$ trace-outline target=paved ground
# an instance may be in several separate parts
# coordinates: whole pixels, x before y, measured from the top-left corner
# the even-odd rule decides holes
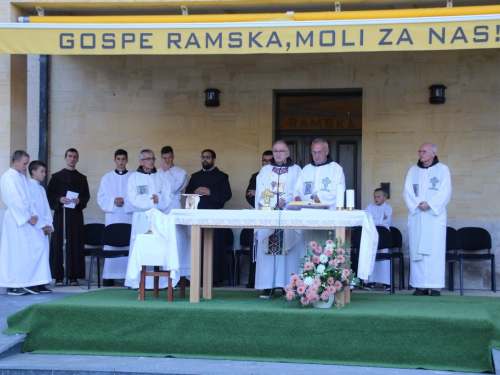
[[[395,369],[387,368],[298,364],[259,362],[164,358],[95,356],[23,354],[20,352],[25,335],[17,335],[11,336],[0,333],[0,375],[27,374],[72,374],[76,375],[99,374],[138,374],[229,375],[237,374],[242,375],[289,375],[311,373],[319,373],[323,375],[344,374],[355,375],[359,374],[408,375],[459,374],[455,372]],[[0,331],[6,330],[7,326],[6,320],[8,316],[32,304],[58,299],[74,293],[89,292],[83,287],[71,287],[50,287],[55,291],[51,294],[23,296],[9,296],[5,294],[0,294]],[[466,295],[473,295],[489,297],[500,297],[500,293],[494,293],[486,291],[466,291]],[[500,375],[500,352],[494,351],[495,368]],[[356,290],[355,293],[388,293],[379,291],[371,292]],[[443,294],[459,295],[459,291],[451,292],[443,291]],[[396,290],[396,293],[410,293],[412,292]]]

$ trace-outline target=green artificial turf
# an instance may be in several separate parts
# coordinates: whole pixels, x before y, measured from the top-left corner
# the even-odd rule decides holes
[[[177,299],[172,303],[166,302],[166,292],[161,292],[158,300],[149,293],[145,301],[137,301],[137,291],[109,289],[74,295],[55,301],[33,305],[9,317],[7,334],[28,333],[23,351],[37,353],[174,357],[312,363],[405,368],[419,368],[473,372],[493,371],[491,348],[500,348],[500,298],[445,296],[437,298],[425,296],[374,294],[352,294],[352,303],[343,308],[317,309],[310,307],[300,307],[297,301],[289,302],[282,298],[274,298],[267,301],[259,298],[259,291],[214,291],[212,300],[194,304]]]

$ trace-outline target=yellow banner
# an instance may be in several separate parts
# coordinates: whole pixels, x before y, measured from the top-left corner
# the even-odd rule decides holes
[[[276,54],[299,53],[325,53],[391,51],[413,51],[499,48],[500,44],[500,19],[489,19],[472,21],[409,23],[389,21],[392,23],[355,25],[329,24],[325,21],[320,25],[306,26],[298,22],[282,24],[272,24],[256,27],[216,25],[190,25],[186,26],[149,24],[132,25],[102,24],[70,25],[36,24],[0,24],[0,53],[9,54],[88,55],[191,55],[214,54]]]

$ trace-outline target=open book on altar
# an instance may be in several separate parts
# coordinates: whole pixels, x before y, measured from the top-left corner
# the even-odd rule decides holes
[[[329,210],[330,208],[330,204],[316,203],[298,201],[294,201],[287,204],[285,209],[288,210],[295,210],[295,211],[303,209],[320,209]]]

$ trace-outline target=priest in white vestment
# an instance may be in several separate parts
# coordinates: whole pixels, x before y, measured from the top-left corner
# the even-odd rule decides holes
[[[128,185],[128,180],[131,174],[126,168],[128,160],[128,152],[122,149],[118,149],[115,153],[115,160],[116,169],[104,175],[100,184],[97,197],[97,202],[99,206],[105,213],[105,225],[119,223],[132,224],[132,220],[133,210],[125,199]],[[121,257],[119,258],[109,258],[105,260],[103,272],[103,280],[104,286],[114,286],[114,279],[125,279],[128,261],[128,257]],[[115,247],[106,245],[103,250],[125,250],[129,247]]]
[[[278,231],[271,229],[257,229],[256,233],[257,239],[255,288],[264,291],[260,298],[266,298],[271,297],[275,288],[283,288],[288,284],[291,274],[299,271],[299,260],[305,253],[305,249],[300,242],[300,230],[291,230]],[[294,165],[289,155],[289,150],[285,141],[277,141],[273,146],[273,159],[271,164],[263,167],[257,177],[256,200],[256,209],[265,204],[262,194],[267,188],[274,194],[270,200],[269,205],[277,210],[274,214],[279,215],[279,209],[283,209],[293,198],[294,186],[300,174],[300,166]]]
[[[1,176],[0,184],[2,199],[7,208],[3,220],[2,235],[0,245],[0,286],[8,288],[8,295],[39,294],[36,286],[48,284],[52,279],[48,265],[46,241],[41,241],[36,226],[38,222],[38,216],[29,190],[28,183],[25,173],[29,162],[29,156],[25,151],[19,150],[13,154],[11,167]]]
[[[383,226],[390,230],[392,218],[392,208],[386,201],[388,193],[382,188],[377,188],[374,192],[374,203],[368,204],[365,209],[366,212],[370,213],[376,226]],[[375,262],[373,270],[368,279],[365,280],[364,289],[371,290],[375,290],[375,283],[379,283],[382,284],[382,288],[386,291],[390,290],[390,261],[388,260]],[[377,251],[381,253],[388,253],[389,249],[388,248]]]
[[[175,165],[174,164],[174,152],[172,146],[166,146],[161,149],[161,167],[158,171],[158,173],[162,174],[166,183],[170,185],[170,189],[173,196],[171,204],[162,212],[167,215],[172,209],[178,209],[182,208],[181,203],[181,196],[182,190],[187,186],[187,172],[183,169]]]
[[[413,294],[418,296],[423,295],[439,296],[441,288],[445,287],[445,273],[446,231],[447,221],[446,208],[451,196],[452,188],[449,168],[445,165],[440,163],[436,155],[436,146],[431,143],[425,143],[420,146],[418,163],[410,168],[407,176],[403,195],[409,211],[408,221],[410,253],[410,285],[417,289]]]
[[[152,208],[156,208],[161,211],[165,210],[171,203],[173,198],[171,193],[170,186],[164,183],[163,176],[156,171],[155,164],[155,159],[154,152],[148,148],[140,152],[139,159],[140,166],[136,172],[132,173],[129,178],[126,199],[133,210],[132,229],[130,244],[130,249],[133,250],[136,235],[146,233],[152,228],[152,224],[145,213]],[[146,279],[146,289],[153,289],[153,277],[149,275]],[[160,277],[160,288],[165,288],[167,285],[167,277]],[[125,285],[136,289],[137,285],[128,285],[126,280]]]
[[[314,203],[321,203],[330,205],[330,210],[335,210],[337,188],[339,184],[343,186],[345,192],[345,178],[342,167],[331,159],[329,152],[328,142],[319,138],[312,141],[311,148],[312,161],[303,168],[295,186],[295,200],[298,201]]]
[[[330,158],[328,144],[326,140],[319,138],[312,141],[311,146],[311,151],[312,161],[303,168],[295,185],[294,191],[295,201],[314,203],[321,203],[330,205],[330,210],[335,210],[338,186],[342,184],[342,191],[345,191],[345,177],[342,167]],[[302,241],[305,246],[312,241],[325,241],[329,239],[329,231],[325,230],[304,230],[302,233]]]

